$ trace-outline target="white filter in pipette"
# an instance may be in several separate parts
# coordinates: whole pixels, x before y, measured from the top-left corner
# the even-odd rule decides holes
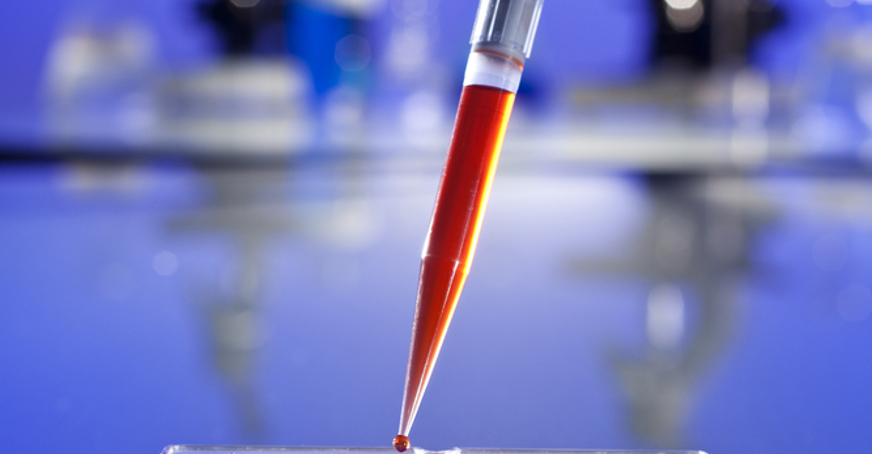
[[[515,60],[497,54],[482,52],[473,52],[470,53],[464,78],[464,85],[484,85],[498,88],[515,93],[517,92],[520,82],[522,73],[522,69]]]

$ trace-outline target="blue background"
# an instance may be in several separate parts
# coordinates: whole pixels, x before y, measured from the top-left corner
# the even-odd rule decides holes
[[[395,434],[401,403],[419,261],[448,135],[442,134],[432,147],[381,150],[374,139],[358,148],[319,142],[296,160],[270,165],[211,166],[178,158],[94,163],[62,158],[41,163],[5,158],[0,166],[0,451],[14,453],[156,453],[169,444],[255,444],[325,446],[386,446]],[[549,155],[530,160],[520,145],[506,153],[494,187],[473,270],[411,437],[414,444],[427,449],[462,447],[621,449],[683,448],[735,454],[871,452],[872,311],[872,189],[864,163],[803,161],[804,167],[764,167],[739,175],[720,169],[648,169],[633,165],[597,165]],[[0,17],[0,135],[3,154],[21,144],[49,154],[58,152],[43,135],[45,65],[49,48],[64,27],[80,18],[108,24],[132,18],[145,24],[156,36],[158,66],[166,72],[218,60],[218,42],[185,0],[60,1],[4,3]],[[559,105],[568,90],[645,82],[650,70],[648,58],[653,24],[648,1],[547,1],[526,76]],[[748,60],[777,87],[813,75],[824,32],[834,24],[868,24],[870,4],[835,9],[822,0],[781,0],[787,21],[752,49]],[[432,55],[456,82],[461,78],[476,2],[441,0],[434,12],[439,31]],[[647,302],[652,288],[665,282],[680,288],[687,310],[680,345],[660,351],[646,339]],[[656,259],[659,226],[668,221],[690,226],[690,265],[672,272]],[[720,215],[733,220],[742,234],[724,259],[706,250],[705,239],[718,233]],[[507,143],[524,136],[529,120],[571,122],[573,113],[529,110],[511,126]],[[384,8],[369,20],[375,64],[383,60],[391,14]],[[648,433],[639,424],[671,420],[677,426]],[[845,303],[846,290],[859,287],[868,292]],[[632,402],[656,402],[644,413]],[[454,92],[441,101],[453,106]]]

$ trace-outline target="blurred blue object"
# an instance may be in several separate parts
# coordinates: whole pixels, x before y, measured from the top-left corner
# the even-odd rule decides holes
[[[311,74],[316,94],[322,96],[339,83],[342,70],[336,60],[336,52],[337,44],[344,38],[352,33],[352,17],[338,15],[335,10],[328,10],[303,1],[291,1],[286,8],[286,32],[289,52],[298,57],[307,65]]]

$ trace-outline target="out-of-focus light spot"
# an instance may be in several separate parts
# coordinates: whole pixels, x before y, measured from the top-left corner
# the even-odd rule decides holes
[[[840,8],[849,6],[852,4],[854,0],[826,0],[827,3],[831,6]]]
[[[674,9],[679,10],[684,10],[689,9],[695,6],[700,0],[665,0],[668,6]]]
[[[256,6],[260,1],[261,0],[230,0],[231,3],[236,6],[240,8],[248,8]]]
[[[385,0],[317,0],[321,3],[328,3],[331,7],[338,8],[345,14],[349,14],[353,17],[358,17],[363,19],[367,19],[374,15],[379,13],[383,8]]]
[[[364,39],[355,35],[348,35],[342,39],[336,44],[335,53],[335,60],[342,70],[350,72],[362,71],[368,64],[371,58],[371,53],[369,43]]]
[[[691,32],[697,29],[701,23],[704,16],[704,8],[702,2],[696,0],[692,1],[686,0],[667,0],[666,16],[669,23],[676,31],[683,32]],[[672,6],[673,1],[681,7]]]
[[[828,234],[820,237],[815,243],[813,249],[813,259],[816,266],[823,271],[835,271],[841,269],[847,261],[848,257],[848,244],[842,237],[832,234]]]
[[[431,43],[431,39],[424,26],[420,27],[405,27],[399,30],[396,30],[391,33],[388,55],[389,66],[395,71],[402,73],[414,73],[426,67],[428,60],[428,47]]]
[[[847,287],[840,292],[837,299],[837,309],[840,315],[847,321],[857,322],[865,320],[872,312],[872,292],[867,288],[860,285],[854,284]]]
[[[329,229],[324,232],[329,235],[328,239],[333,246],[346,249],[359,249],[371,245],[376,239],[381,230],[377,218],[373,214],[373,208],[366,198],[348,197],[335,203]]]
[[[428,5],[428,0],[393,0],[391,3],[391,9],[394,15],[404,20],[416,20],[421,18],[428,14],[431,5]]]
[[[671,349],[678,346],[684,334],[685,320],[685,304],[681,290],[675,284],[661,284],[652,289],[649,295],[647,305],[647,334],[649,341],[654,347],[662,349]]]
[[[431,131],[442,125],[443,115],[443,108],[441,99],[437,94],[426,91],[420,91],[409,96],[403,104],[401,113],[402,123],[406,131],[415,132]]]
[[[178,260],[175,254],[167,251],[162,251],[154,256],[152,263],[152,267],[157,274],[164,276],[169,276],[175,273],[178,268]]]

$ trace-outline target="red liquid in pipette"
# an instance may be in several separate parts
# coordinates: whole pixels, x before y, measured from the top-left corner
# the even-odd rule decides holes
[[[464,87],[458,109],[453,136],[439,187],[421,265],[416,309],[399,434],[394,441],[394,447],[401,452],[409,448],[408,434],[430,377],[463,287],[472,261],[503,139],[515,97],[514,93],[489,86],[472,85]]]

